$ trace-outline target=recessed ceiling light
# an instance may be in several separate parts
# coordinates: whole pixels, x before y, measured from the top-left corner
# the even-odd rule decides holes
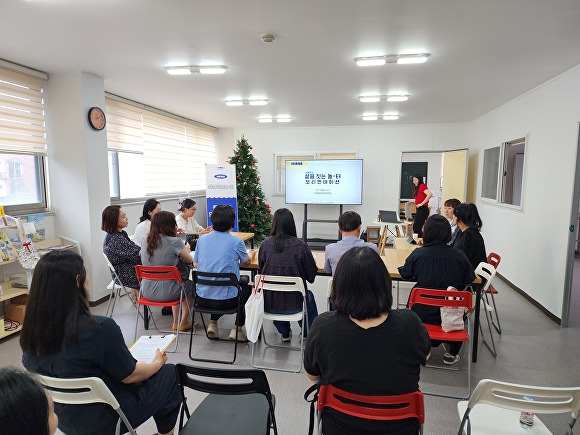
[[[375,102],[379,102],[381,100],[381,96],[379,95],[369,95],[365,96],[361,96],[359,97],[359,101],[365,103]]]
[[[243,101],[244,100],[226,100],[225,102],[227,106],[241,106],[244,104]]]
[[[366,121],[373,121],[378,119],[378,115],[375,115],[370,114],[366,115],[362,115],[362,119]]]
[[[398,120],[400,116],[399,114],[384,114],[382,117],[383,120]]]
[[[267,99],[248,99],[249,105],[256,106],[260,106],[265,105],[269,102],[268,101]]]
[[[262,117],[258,118],[258,120],[260,123],[270,123],[272,122],[272,118],[270,117]]]
[[[228,67],[221,65],[208,65],[204,66],[190,65],[185,66],[179,66],[165,67],[166,71],[171,75],[187,75],[192,73],[211,74],[223,74]]]
[[[400,94],[398,95],[393,94],[387,96],[386,100],[390,102],[398,102],[407,101],[409,96],[407,95]]]
[[[384,65],[387,63],[406,64],[410,64],[423,63],[427,61],[431,54],[425,53],[417,53],[415,54],[396,54],[378,56],[362,57],[358,57],[354,59],[358,66],[369,66]]]
[[[277,122],[282,123],[287,123],[292,121],[292,118],[288,116],[278,116],[276,119]]]

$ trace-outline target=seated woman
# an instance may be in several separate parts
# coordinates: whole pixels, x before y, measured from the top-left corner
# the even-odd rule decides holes
[[[0,404],[0,434],[39,435],[53,435],[56,431],[58,423],[58,418],[54,411],[54,405],[51,397],[44,389],[30,374],[12,367],[0,368]]]
[[[285,208],[281,208],[274,213],[270,232],[271,236],[261,244],[258,257],[259,269],[260,273],[266,275],[301,277],[304,282],[305,289],[307,289],[306,282],[313,283],[318,269],[314,258],[309,248],[302,240],[297,238],[295,222],[291,211]],[[287,314],[299,312],[302,308],[302,295],[295,293],[287,293],[264,291],[264,305],[266,311],[279,314]],[[312,323],[318,314],[314,296],[310,290],[306,290],[306,297],[308,324],[305,330],[305,336]],[[291,337],[290,323],[286,321],[274,321],[275,327],[282,336],[282,342],[290,341]]]
[[[188,308],[193,302],[193,286],[191,281],[187,280],[189,273],[189,267],[193,262],[189,245],[182,242],[177,236],[177,228],[174,214],[166,211],[160,211],[153,218],[146,245],[141,250],[141,260],[143,265],[150,266],[177,266],[185,282],[185,293],[188,299],[182,305],[181,319],[179,313],[179,305],[172,306],[173,322],[173,331],[186,331],[191,329],[190,312]],[[145,298],[159,302],[174,301],[180,299],[181,285],[176,281],[155,281],[144,279],[141,284],[141,293]]]
[[[183,232],[189,234],[193,234],[200,235],[209,233],[212,229],[212,227],[205,228],[199,224],[197,222],[193,217],[197,209],[195,201],[189,198],[181,199],[178,206],[180,213],[176,215],[176,221],[178,228],[178,232]]]
[[[235,220],[235,210],[229,205],[217,205],[212,212],[211,219],[213,231],[199,238],[194,257],[194,266],[200,271],[218,273],[234,273],[240,280],[239,264],[249,264],[255,256],[255,251],[247,252],[243,240],[231,234]],[[238,291],[236,287],[230,286],[217,287],[198,284],[196,288],[197,304],[205,308],[226,309],[234,308],[238,305],[237,298]],[[246,284],[242,284],[241,307],[237,314],[235,326],[229,334],[229,340],[235,340],[237,327],[238,330],[238,341],[247,341],[247,337],[243,329],[245,322],[245,313],[244,306],[251,293],[251,288]],[[211,319],[207,329],[208,338],[215,339],[219,338],[218,320],[222,315],[211,315]]]
[[[167,357],[158,350],[154,360],[149,363],[136,362],[127,348],[120,328],[112,318],[90,315],[87,294],[89,284],[82,258],[74,252],[64,250],[50,252],[41,258],[34,271],[20,341],[23,353],[22,363],[28,371],[59,378],[97,377],[103,380],[116,398],[132,426],[137,427],[153,416],[160,434],[172,434],[175,426],[181,401],[181,395],[177,385],[175,367],[166,363]],[[59,428],[66,433],[99,435],[113,433],[118,419],[117,413],[107,405],[92,405],[72,406],[56,404],[55,408],[59,419]]]
[[[467,204],[463,203],[456,206],[453,213],[453,219],[460,230],[456,237],[452,246],[464,252],[475,270],[480,262],[487,262],[485,244],[480,232],[482,226],[482,222],[475,204]]]
[[[325,385],[329,384],[352,393],[364,395],[393,395],[410,393],[419,390],[420,366],[425,364],[430,348],[429,338],[426,330],[418,316],[410,310],[392,310],[392,296],[391,279],[383,261],[375,251],[366,246],[351,248],[341,257],[333,277],[331,301],[336,311],[322,313],[315,321],[309,334],[304,357],[304,365],[307,377],[312,381]],[[324,409],[322,416],[323,433],[327,435],[340,434],[418,434],[419,424],[415,418],[396,421],[374,421],[346,415],[332,409]]]
[[[140,218],[140,223],[136,227],[133,240],[140,248],[146,244],[151,225],[151,220],[154,215],[161,210],[161,206],[159,202],[154,198],[149,198],[144,204],[142,212],[142,216]]]
[[[423,231],[423,247],[415,249],[407,258],[404,265],[398,268],[403,279],[417,281],[414,287],[446,290],[450,285],[457,289],[462,290],[475,279],[474,270],[464,253],[448,245],[451,235],[450,225],[442,215],[432,215],[426,220]],[[419,316],[424,323],[436,325],[441,325],[440,308],[415,303],[412,308]],[[451,365],[459,361],[462,342],[449,342],[445,344],[444,363]],[[433,339],[430,346],[436,347],[442,343]]]
[[[139,283],[136,276],[135,266],[141,264],[140,250],[139,246],[132,242],[124,229],[128,226],[128,219],[124,210],[118,205],[112,205],[105,208],[102,213],[102,224],[101,229],[107,233],[103,245],[103,251],[114,268],[121,281],[122,285],[130,289],[132,298],[134,302],[136,301],[139,287]]]

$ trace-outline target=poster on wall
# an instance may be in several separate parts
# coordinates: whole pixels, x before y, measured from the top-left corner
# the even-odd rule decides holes
[[[225,204],[231,205],[234,209],[236,214],[233,231],[238,231],[238,218],[237,199],[236,178],[235,165],[231,164],[205,164],[206,176],[206,206],[208,227],[211,223],[211,214],[216,205]]]

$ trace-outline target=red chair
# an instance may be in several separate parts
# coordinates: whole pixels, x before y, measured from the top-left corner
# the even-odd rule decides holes
[[[414,288],[411,293],[409,301],[409,309],[415,304],[420,304],[438,307],[465,307],[469,315],[472,311],[473,297],[472,292],[466,291],[455,291]],[[467,346],[468,352],[467,365],[468,363],[467,378],[467,384],[468,392],[466,396],[457,396],[438,393],[432,393],[424,392],[424,394],[444,397],[465,399],[469,398],[471,391],[471,358],[472,346],[470,345],[471,329],[471,323],[467,321],[468,330],[461,330],[448,332],[444,332],[440,325],[424,324],[427,330],[430,339],[447,342],[452,341],[465,342]],[[450,370],[458,370],[437,366],[428,366],[434,368]]]
[[[161,306],[159,307],[169,306],[173,307],[179,305],[179,313],[181,314],[183,299],[188,306],[187,298],[185,296],[185,286],[177,267],[173,266],[152,266],[136,265],[136,275],[139,282],[145,279],[153,281],[176,281],[180,283],[181,287],[181,295],[179,299],[172,301],[154,301],[143,297],[140,289],[137,304],[144,306],[144,310],[149,310],[150,317],[153,321],[156,330],[161,333],[173,333],[173,331],[160,331],[156,324],[149,307],[154,306]],[[177,350],[180,332],[178,326],[175,347],[171,352],[175,352]],[[135,341],[137,338],[137,330],[139,318],[139,310],[137,310],[137,315],[135,331]]]
[[[487,303],[489,303],[488,295],[491,295],[491,299],[495,315],[495,322],[492,313],[491,320],[492,324],[500,336],[502,332],[494,295],[499,293],[491,284],[488,289],[484,294]],[[487,262],[491,265],[497,270],[501,260],[501,256],[497,253],[491,252],[487,257]]]
[[[423,426],[425,414],[424,409],[424,396],[419,390],[412,393],[388,396],[369,396],[350,393],[339,389],[331,385],[319,385],[317,412],[318,420],[318,427],[321,428],[321,417],[323,408],[327,407],[332,408],[342,413],[363,419],[387,421],[407,419],[408,418],[416,418],[419,423],[419,433],[423,434]]]

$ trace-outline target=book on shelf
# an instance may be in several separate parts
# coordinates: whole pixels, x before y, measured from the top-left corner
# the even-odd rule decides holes
[[[45,213],[40,213],[38,214],[33,214],[28,216],[28,223],[33,224],[34,232],[30,233],[27,232],[27,235],[30,234],[31,240],[34,242],[42,241],[46,239],[45,232]]]
[[[17,255],[13,245],[9,238],[4,232],[0,232],[0,256],[2,261],[6,261],[15,260],[17,257]]]

